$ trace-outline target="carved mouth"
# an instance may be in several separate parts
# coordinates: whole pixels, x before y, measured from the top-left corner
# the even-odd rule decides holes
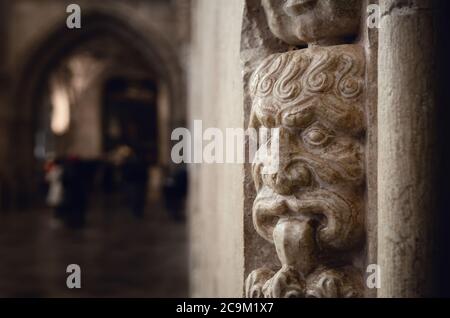
[[[277,223],[280,218],[307,219],[312,220],[318,224],[316,230],[317,241],[322,247],[337,250],[345,249],[352,245],[363,232],[363,228],[360,209],[336,193],[325,189],[320,189],[302,194],[298,198],[293,196],[283,196],[273,192],[270,188],[265,186],[259,192],[253,206],[253,220],[255,228],[262,237],[269,241],[273,241],[272,234]]]
[[[284,7],[284,10],[288,16],[295,17],[301,15],[313,9],[317,3],[317,0],[288,0]]]

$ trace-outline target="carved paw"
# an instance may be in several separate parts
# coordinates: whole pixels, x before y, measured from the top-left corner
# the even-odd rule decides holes
[[[339,270],[333,269],[323,269],[312,274],[308,277],[306,291],[306,297],[313,298],[349,298],[362,297],[363,292],[362,279],[360,275],[353,269],[343,269]]]

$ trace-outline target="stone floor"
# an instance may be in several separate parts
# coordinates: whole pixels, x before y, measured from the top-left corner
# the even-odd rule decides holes
[[[187,269],[187,248],[185,224],[172,221],[160,204],[155,203],[148,206],[144,220],[137,220],[126,209],[117,207],[101,208],[99,204],[89,211],[87,225],[83,230],[70,230],[62,226],[55,228],[51,211],[44,209],[31,212],[18,212],[0,213],[0,297],[186,297],[188,288]],[[66,288],[66,267],[70,264],[77,264],[81,266],[82,288],[77,290]]]

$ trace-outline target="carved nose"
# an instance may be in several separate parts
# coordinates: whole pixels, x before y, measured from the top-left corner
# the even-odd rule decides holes
[[[294,17],[302,14],[313,7],[317,1],[318,0],[288,0],[284,7],[285,13],[292,17]]]
[[[273,189],[277,193],[283,195],[289,195],[293,194],[301,187],[310,186],[312,181],[312,174],[307,164],[299,159],[299,153],[300,149],[298,149],[293,152],[293,147],[295,147],[294,139],[298,137],[288,130],[280,126],[279,132],[278,145],[278,149],[267,156],[270,158],[269,162],[277,161],[276,168],[269,173],[265,174],[263,169],[262,172],[261,170],[263,183]],[[295,159],[292,158],[294,154]]]
[[[271,187],[276,193],[283,195],[289,195],[293,194],[301,187],[311,186],[311,173],[308,167],[304,163],[300,162],[294,163],[289,163],[281,168],[277,173],[269,175],[263,175],[263,179],[265,184]]]

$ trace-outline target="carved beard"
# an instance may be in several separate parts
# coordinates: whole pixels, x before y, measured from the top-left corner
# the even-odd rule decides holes
[[[277,273],[265,268],[254,271],[247,279],[247,297],[361,297],[363,288],[361,272],[349,265],[348,252],[359,245],[363,240],[364,227],[362,213],[362,202],[358,197],[341,195],[334,191],[323,189],[312,190],[289,196],[277,194],[269,186],[263,186],[258,193],[253,206],[253,220],[256,231],[264,238],[275,244],[277,254],[282,266]],[[349,197],[357,200],[349,200]]]

